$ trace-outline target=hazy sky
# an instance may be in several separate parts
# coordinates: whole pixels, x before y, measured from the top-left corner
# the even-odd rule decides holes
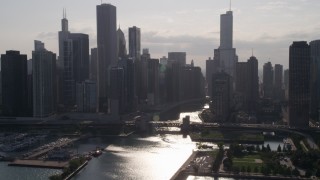
[[[187,63],[194,59],[195,64],[204,68],[206,59],[213,56],[213,49],[218,48],[219,42],[220,15],[229,9],[229,0],[163,0],[159,1],[151,0],[104,0],[103,3],[111,3],[117,7],[117,21],[127,38],[128,27],[136,26],[141,28],[142,48],[149,48],[152,58],[167,56],[167,51],[187,51]],[[270,59],[273,65],[277,63],[288,67],[288,53],[289,45],[294,41],[304,40],[308,42],[320,38],[320,0],[232,0],[232,7],[234,18],[234,46],[237,50],[239,61],[246,61],[251,55],[251,49],[254,48],[254,55],[258,58],[260,67]],[[47,49],[56,53],[58,52],[58,32],[61,28],[62,9],[66,7],[70,32],[89,34],[91,48],[96,46],[96,5],[102,2],[98,0],[20,0],[22,1],[1,0],[0,13],[0,53],[4,54],[6,50],[19,50],[30,58],[33,47],[33,40],[40,40],[44,42]]]

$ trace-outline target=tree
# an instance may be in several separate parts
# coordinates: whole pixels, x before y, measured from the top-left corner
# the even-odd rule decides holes
[[[256,151],[259,152],[261,151],[261,149],[259,145],[256,145]]]
[[[246,172],[246,168],[247,167],[243,166],[242,165],[241,172]]]
[[[251,173],[251,166],[247,166],[247,172],[250,173]]]
[[[224,144],[221,142],[219,142],[218,145],[220,151],[222,151],[223,150]]]
[[[271,152],[271,149],[269,144],[267,144],[267,149],[266,147],[267,152]]]
[[[258,167],[256,165],[254,168],[254,173],[258,173],[259,171]]]
[[[277,150],[277,152],[281,152],[281,147],[279,143]]]

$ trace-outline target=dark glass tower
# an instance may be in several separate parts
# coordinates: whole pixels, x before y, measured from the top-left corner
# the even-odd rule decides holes
[[[3,116],[27,116],[28,112],[28,104],[27,91],[28,93],[27,84],[27,55],[21,55],[19,51],[6,51],[6,54],[1,54],[1,66],[2,88],[2,96]]]
[[[289,124],[290,126],[302,128],[303,127],[308,127],[309,123],[309,115],[310,85],[310,46],[304,40],[299,42],[295,42],[290,46],[289,53]]]

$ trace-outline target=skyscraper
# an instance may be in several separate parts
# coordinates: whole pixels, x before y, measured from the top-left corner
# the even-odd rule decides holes
[[[125,84],[124,69],[121,67],[112,67],[110,71],[110,113],[114,115],[118,115],[124,113],[125,107],[125,91],[124,82]]]
[[[117,31],[117,36],[118,52],[118,57],[121,58],[125,58],[127,55],[126,42],[124,34],[120,28],[120,26]]]
[[[35,49],[32,53],[33,85],[33,117],[44,117],[48,116],[52,114],[56,111],[57,104],[57,100],[56,72],[56,56],[53,52],[47,51],[44,47],[44,43],[39,41],[35,41]]]
[[[272,62],[268,62],[264,64],[263,69],[263,97],[266,98],[273,98],[273,76],[274,72],[273,71],[273,67],[271,63]]]
[[[212,82],[212,106],[211,108],[214,113],[215,119],[215,121],[222,122],[227,121],[229,116],[230,109],[230,105],[232,90],[232,84],[230,75],[224,72],[219,72],[214,74],[213,73]]]
[[[273,96],[275,100],[281,101],[284,100],[284,91],[282,87],[283,87],[283,66],[279,64],[275,64],[274,71],[274,96]]]
[[[233,15],[232,11],[227,11],[226,14],[221,14],[220,19],[220,49],[232,49],[233,47]]]
[[[311,118],[318,121],[320,117],[319,113],[320,113],[320,66],[320,40],[310,41],[311,56],[310,73],[310,112]]]
[[[27,55],[21,55],[19,51],[6,51],[6,54],[1,54],[1,61],[2,93],[2,104],[3,108],[2,113],[5,116],[26,116],[28,107],[27,96]]]
[[[150,59],[146,62],[148,62],[148,72],[147,76],[148,82],[148,96],[147,94],[148,100],[148,104],[153,105],[158,104],[159,102],[159,60],[157,59]]]
[[[58,72],[62,72],[62,75],[59,75],[59,81],[60,81],[59,85],[62,92],[58,94],[61,96],[60,102],[66,106],[72,108],[76,103],[76,83],[84,81],[89,78],[89,37],[87,34],[77,33],[70,33],[68,30],[68,22],[65,12],[63,16],[62,23],[62,29],[59,33],[59,57],[58,66],[59,68]]]
[[[111,67],[116,65],[118,60],[117,55],[117,46],[116,11],[116,7],[110,4],[102,4],[96,6],[97,14],[97,37],[98,59],[98,97],[98,101],[99,107],[98,105],[99,112],[108,112],[108,88],[110,83],[108,82],[109,76],[109,71]]]
[[[219,68],[219,61],[209,58],[210,59],[206,60],[206,80],[208,89],[208,93],[207,93],[210,97],[212,94],[212,74],[217,73]]]
[[[304,40],[299,42],[295,42],[290,46],[289,53],[289,125],[295,127],[308,127],[309,123],[309,117],[310,79],[310,46]]]
[[[133,61],[140,60],[141,50],[141,35],[140,28],[134,26],[129,28],[129,56],[135,60]]]
[[[251,56],[247,62],[248,68],[248,77],[247,81],[248,85],[247,92],[247,99],[248,111],[251,112],[255,112],[257,108],[257,104],[259,99],[259,86],[258,67],[258,60],[255,56]]]
[[[220,70],[221,69],[223,70],[227,73],[232,77],[234,77],[235,70],[237,61],[238,61],[238,58],[236,54],[236,50],[233,46],[233,14],[231,10],[226,12],[226,14],[221,14],[220,19],[220,46],[219,48],[214,50],[214,60],[219,61]]]
[[[249,61],[245,62],[238,62],[236,68],[236,92],[239,93],[242,98],[243,102],[243,106],[246,111],[251,112],[255,112],[256,110],[257,105],[259,97],[259,89],[258,68],[258,61],[256,57],[252,56],[247,60]]]
[[[168,52],[168,64],[171,65],[173,63],[177,63],[181,66],[185,66],[186,64],[186,52]]]
[[[98,53],[97,48],[91,48],[91,55],[90,70],[90,79],[95,82],[97,82],[97,70],[98,66],[97,65],[98,57]]]

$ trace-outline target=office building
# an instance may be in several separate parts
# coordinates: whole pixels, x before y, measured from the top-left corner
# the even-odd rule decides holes
[[[159,104],[159,60],[157,59],[150,59],[146,62],[148,62],[148,72],[147,76],[148,84],[147,83],[148,88],[148,92],[147,97],[149,106],[150,105],[155,105]]]
[[[112,66],[116,66],[118,58],[117,55],[117,35],[116,22],[117,24],[116,15],[116,7],[110,4],[102,4],[96,6],[97,14],[97,38],[98,60],[98,74],[97,78],[98,88],[98,108],[99,112],[108,112],[108,90],[110,82],[108,82],[109,76],[109,71]]]
[[[126,42],[124,34],[120,28],[120,26],[117,31],[117,39],[118,53],[118,57],[119,59],[124,58],[127,56]]]
[[[213,95],[211,94],[212,92],[212,76],[213,74],[218,72],[219,70],[219,62],[220,61],[216,60],[209,58],[210,59],[206,60],[206,80],[208,89],[207,93],[208,91],[207,95],[209,96]]]
[[[117,116],[124,113],[125,109],[125,87],[124,83],[125,83],[124,73],[124,69],[120,67],[112,67],[110,70],[110,99],[109,97],[110,105],[110,113],[113,115]]]
[[[273,98],[273,77],[274,73],[272,64],[270,63],[272,62],[268,62],[264,64],[263,69],[263,97],[266,98]]]
[[[97,87],[96,82],[88,80],[85,81],[76,83],[76,93],[77,99],[76,97],[77,111],[80,112],[92,112],[90,113],[96,112],[97,108]]]
[[[274,69],[274,100],[281,101],[285,100],[284,99],[285,93],[283,87],[283,66],[279,64],[275,64]]]
[[[214,74],[213,73],[212,82],[212,95],[211,100],[212,98],[212,104],[211,111],[213,112],[214,116],[214,121],[223,122],[227,121],[229,117],[231,97],[232,91],[232,84],[230,75],[224,72],[219,72]]]
[[[171,65],[174,63],[176,63],[180,65],[181,66],[185,66],[186,64],[186,52],[168,52],[168,64]]]
[[[98,57],[98,53],[97,48],[91,48],[91,56],[90,60],[91,58],[90,67],[90,79],[95,82],[97,82],[97,72],[98,64],[97,66]]]
[[[138,61],[140,60],[141,50],[141,32],[139,27],[134,26],[129,28],[129,57],[131,57],[134,61]]]
[[[77,33],[70,33],[68,30],[68,20],[64,11],[63,19],[61,20],[62,28],[59,32],[59,55],[58,68],[58,72],[63,74],[59,75],[59,94],[60,104],[64,104],[65,108],[71,110],[76,103],[76,83],[84,81],[89,78],[89,37],[87,34]]]
[[[6,51],[6,54],[1,54],[1,71],[2,85],[1,83],[2,89],[2,116],[27,116],[28,112],[28,102],[27,91],[28,93],[27,86],[27,55],[23,55],[18,51],[14,51]]]
[[[317,121],[319,121],[320,115],[319,117],[320,109],[320,40],[315,40],[310,42],[310,57],[311,55],[310,70],[310,114],[311,118]]]
[[[295,42],[290,46],[289,53],[289,125],[293,127],[297,127],[301,128],[309,126],[309,113],[310,91],[310,46],[304,41],[298,41],[300,42]]]
[[[46,50],[43,43],[39,41],[35,41],[35,49],[32,53],[32,64],[33,74],[32,72],[33,80],[33,117],[44,117],[49,116],[55,113],[57,108],[57,93],[56,70],[56,55],[51,52]]]
[[[236,50],[233,46],[233,13],[231,10],[226,12],[226,14],[221,14],[220,19],[220,46],[219,48],[214,50],[214,59],[218,61],[219,61],[220,68],[230,75],[232,77],[234,77],[235,69],[236,64],[238,60],[238,56],[236,54]]]

